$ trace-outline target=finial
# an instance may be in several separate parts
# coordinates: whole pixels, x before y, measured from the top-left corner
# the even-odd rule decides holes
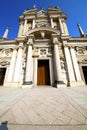
[[[79,31],[81,37],[85,37],[86,36],[81,27],[80,24],[77,24]]]
[[[36,5],[35,6],[34,4],[33,9],[36,9]]]
[[[58,9],[58,6],[55,6],[56,9]]]
[[[4,33],[3,38],[3,39],[7,39],[9,30],[9,27],[7,27]]]
[[[43,6],[41,9],[42,10],[44,10]]]

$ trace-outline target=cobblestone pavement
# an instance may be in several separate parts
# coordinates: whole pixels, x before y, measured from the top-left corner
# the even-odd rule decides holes
[[[7,126],[9,130],[55,130],[87,130],[87,87],[81,87],[77,88],[73,87],[69,88],[56,88],[44,86],[43,87],[39,87],[28,89],[30,88],[21,89],[23,88],[0,88],[0,117],[1,127],[6,125],[5,123],[3,124],[1,123],[7,121]],[[0,130],[4,130],[5,129],[0,129]]]

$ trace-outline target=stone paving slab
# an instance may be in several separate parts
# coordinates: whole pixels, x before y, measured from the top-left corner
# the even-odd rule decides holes
[[[33,125],[8,125],[8,129],[11,130],[87,130],[87,125],[75,125],[77,126],[69,125],[71,126],[67,125],[69,126],[64,125],[60,126],[62,125],[57,126],[53,125],[55,126],[52,125],[48,126],[43,125],[45,126],[38,125],[40,126],[35,125],[37,126]]]
[[[30,88],[22,89],[18,89],[11,91],[9,87],[8,92],[0,96],[0,102],[4,102],[0,104],[0,119],[1,123],[7,121],[9,130],[31,130],[36,129],[41,130],[45,129],[50,130],[52,129],[57,130],[86,130],[87,128],[87,108],[85,107],[87,102],[86,103],[87,95],[87,88],[63,88],[61,89],[49,87],[35,87],[37,88],[28,89]],[[84,102],[84,106],[83,103],[78,101],[82,99]],[[4,108],[4,113],[3,111]]]

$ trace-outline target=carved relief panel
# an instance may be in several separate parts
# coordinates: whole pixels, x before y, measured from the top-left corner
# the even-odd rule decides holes
[[[77,56],[78,55],[81,54],[79,55],[86,54],[87,54],[87,47],[83,46],[79,47],[77,47],[75,48]]]
[[[33,54],[34,56],[43,57],[51,56],[52,54],[52,49],[50,48],[46,48],[42,47],[44,48],[40,47],[42,48],[35,47],[37,48],[34,48]]]

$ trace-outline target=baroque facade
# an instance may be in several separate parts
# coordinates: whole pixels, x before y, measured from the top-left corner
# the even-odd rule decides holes
[[[78,26],[80,33],[80,37],[76,37],[76,38],[70,36],[68,30],[66,23],[67,17],[67,15],[62,12],[58,7],[52,8],[50,6],[46,12],[43,8],[39,11],[38,12],[35,6],[33,9],[29,9],[24,11],[22,15],[19,18],[19,22],[20,22],[18,34],[17,38],[10,40],[7,39],[8,31],[8,27],[6,30],[4,34],[3,38],[0,39],[0,85],[12,87],[32,87],[46,85],[57,87],[62,87],[73,86],[77,87],[79,86],[83,86],[87,84],[87,38],[79,24]]]

